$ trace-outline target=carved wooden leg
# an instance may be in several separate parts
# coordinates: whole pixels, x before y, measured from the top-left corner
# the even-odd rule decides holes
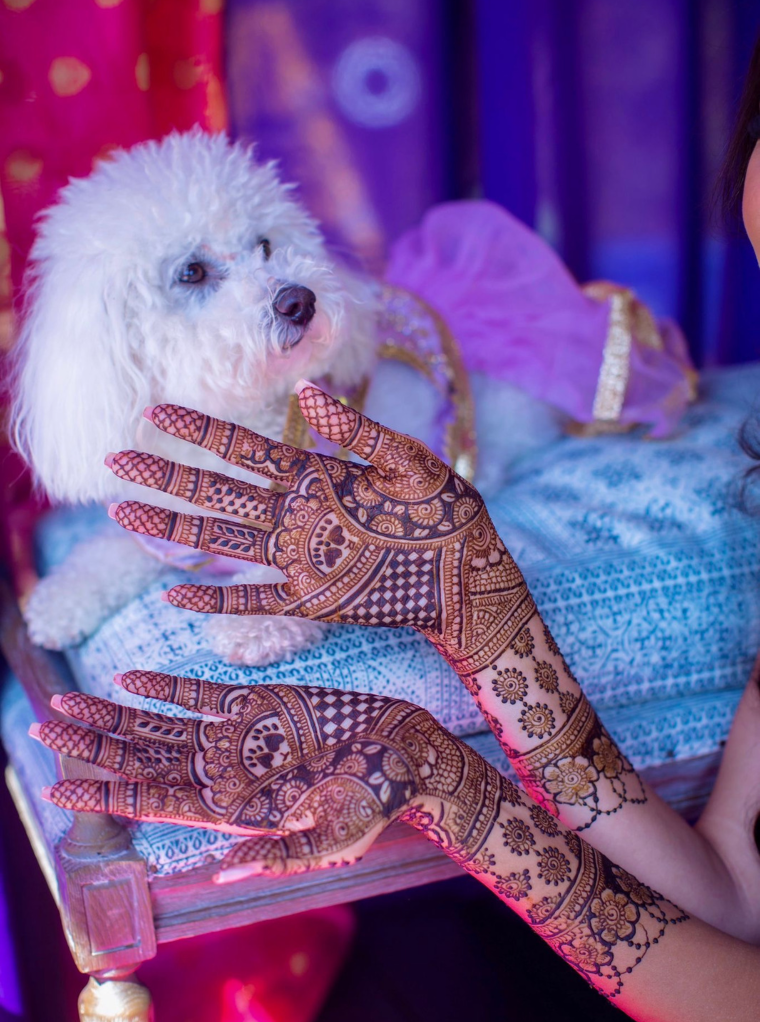
[[[133,975],[120,979],[108,979],[100,980],[92,975],[79,997],[78,1006],[80,1022],[153,1022],[154,1017],[151,998],[147,989]]]

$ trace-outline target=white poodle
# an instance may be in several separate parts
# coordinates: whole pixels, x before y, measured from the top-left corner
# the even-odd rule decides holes
[[[171,504],[171,498],[118,481],[104,465],[105,454],[127,448],[145,449],[197,466],[216,462],[209,454],[158,431],[141,416],[144,406],[166,401],[190,406],[274,437],[281,436],[290,394],[297,379],[329,376],[338,392],[358,384],[375,363],[378,287],[334,264],[317,225],[278,177],[273,164],[257,164],[250,149],[195,130],[120,152],[85,179],[71,181],[42,217],[32,256],[26,311],[20,338],[14,414],[16,442],[52,500],[72,503],[123,499],[128,496]],[[41,646],[58,649],[78,643],[167,569],[155,547],[115,531],[94,535],[39,584],[24,608],[32,639]],[[286,658],[318,638],[320,626],[300,619],[218,618],[205,622],[213,649],[226,659],[259,665]],[[372,413],[419,436],[435,414],[426,385],[400,378],[378,389],[391,399],[375,403]],[[257,581],[272,577],[273,569],[252,567],[235,578]],[[527,398],[513,391],[514,414],[525,424]],[[483,403],[503,425],[504,398]],[[557,427],[538,412],[538,434],[553,434]],[[413,412],[413,418],[395,415],[392,405]]]

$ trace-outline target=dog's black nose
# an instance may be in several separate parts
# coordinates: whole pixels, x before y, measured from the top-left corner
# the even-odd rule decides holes
[[[316,295],[309,289],[299,285],[289,285],[284,287],[276,294],[273,305],[278,315],[299,326],[307,326],[314,317],[316,304]]]

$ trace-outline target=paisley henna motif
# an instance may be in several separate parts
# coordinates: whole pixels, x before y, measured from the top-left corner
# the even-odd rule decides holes
[[[371,421],[309,384],[298,395],[304,416],[320,434],[369,462],[368,466],[302,451],[179,406],[163,405],[151,410],[152,421],[163,431],[197,444],[286,488],[278,493],[220,475],[176,464],[154,456],[126,451],[109,460],[117,476],[177,495],[206,510],[234,517],[200,517],[163,511],[131,500],[116,508],[115,519],[129,530],[180,542],[206,551],[277,566],[288,580],[276,585],[218,587],[181,585],[169,591],[172,604],[205,613],[288,614],[320,620],[393,627],[411,626],[426,634],[459,673],[470,674],[487,666],[516,638],[535,608],[522,576],[499,538],[478,493],[419,442]]]

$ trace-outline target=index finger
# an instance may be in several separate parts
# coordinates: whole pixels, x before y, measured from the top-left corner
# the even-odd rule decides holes
[[[164,432],[212,452],[230,464],[239,465],[268,479],[283,483],[293,480],[310,456],[307,452],[283,443],[271,440],[244,427],[215,418],[186,407],[172,404],[162,404],[145,410],[145,417]]]

